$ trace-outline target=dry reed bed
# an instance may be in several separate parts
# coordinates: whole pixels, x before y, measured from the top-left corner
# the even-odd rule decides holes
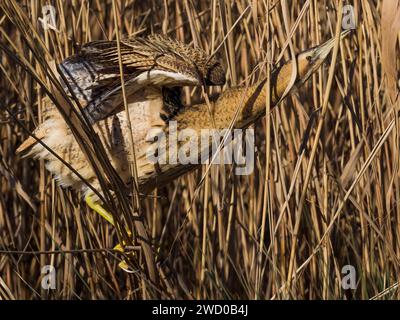
[[[59,32],[44,31],[38,21],[44,1],[23,1],[5,0],[0,2],[0,261],[0,297],[26,299],[136,299],[156,297],[169,298],[327,299],[348,297],[363,298],[399,298],[397,284],[399,272],[400,232],[399,125],[397,121],[397,72],[398,56],[392,43],[397,39],[397,1],[353,1],[358,24],[354,35],[342,43],[337,59],[332,88],[327,91],[328,66],[324,67],[269,115],[254,125],[257,148],[254,173],[248,176],[232,175],[232,166],[213,166],[202,185],[197,184],[206,168],[186,175],[140,200],[141,212],[155,255],[158,284],[151,283],[145,273],[145,258],[140,253],[136,264],[143,269],[133,274],[123,273],[116,265],[121,257],[110,250],[118,241],[117,232],[84,206],[79,194],[59,187],[45,169],[43,163],[15,156],[15,149],[41,119],[41,99],[46,93],[31,74],[11,57],[18,56],[46,83],[46,56],[59,61],[76,52],[77,45],[96,39],[116,39],[117,24],[122,36],[163,32],[211,52],[218,48],[227,68],[227,87],[243,83],[252,83],[269,72],[274,65],[290,58],[287,40],[290,33],[295,52],[317,45],[333,36],[337,24],[338,1],[269,1],[265,0],[209,1],[172,0],[136,1],[50,1],[56,7]],[[349,263],[357,269],[357,290],[344,292],[341,286],[341,268]],[[50,264],[57,269],[57,288],[49,291],[41,289],[40,267]],[[185,89],[185,102],[189,104],[202,98],[201,91]],[[119,198],[112,208],[126,216],[129,212],[130,201],[122,205]],[[44,43],[33,42],[35,31]],[[24,15],[31,24],[20,24]]]

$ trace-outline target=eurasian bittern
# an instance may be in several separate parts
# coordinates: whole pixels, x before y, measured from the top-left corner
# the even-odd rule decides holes
[[[177,121],[178,131],[189,127],[198,132],[202,129],[227,129],[235,117],[234,128],[245,128],[265,114],[266,90],[267,78],[252,86],[228,89],[212,103],[212,118],[207,103],[182,108],[177,95],[164,87],[173,86],[208,84],[220,84],[224,82],[222,67],[218,61],[209,57],[202,51],[159,36],[154,36],[144,40],[132,40],[123,42],[122,54],[129,90],[129,100],[130,120],[133,125],[133,133],[136,159],[133,159],[130,142],[127,114],[119,110],[122,100],[119,88],[118,56],[115,42],[99,42],[87,45],[80,55],[68,59],[62,64],[70,73],[67,78],[70,83],[76,82],[74,92],[81,99],[89,101],[85,110],[93,123],[98,122],[94,127],[104,145],[111,163],[124,182],[132,181],[128,161],[136,161],[139,190],[144,193],[164,184],[195,167],[195,165],[151,163],[147,158],[147,152],[154,142],[145,140],[148,131],[154,127],[162,128],[168,135],[168,121],[172,119]],[[70,164],[83,177],[95,187],[99,187],[95,173],[89,165],[85,156],[64,120],[49,99],[45,99],[44,121],[35,131],[35,136]],[[60,183],[88,193],[89,189],[75,174],[33,138],[29,138],[18,148],[18,152],[27,151],[29,155],[46,160],[46,168],[52,172]],[[300,85],[306,81],[310,75],[318,69],[333,48],[334,38],[318,47],[304,51],[297,56],[297,67],[296,84]],[[273,71],[270,81],[271,106],[275,106],[281,100],[292,80],[293,61],[289,61]],[[87,59],[95,62],[93,65],[95,77],[91,85],[87,85],[88,80],[81,80],[93,71],[82,71]],[[81,75],[77,80],[72,80],[72,76]],[[140,51],[141,44],[146,48],[145,52]],[[107,116],[116,112],[115,118]],[[165,51],[172,56],[164,57]],[[130,52],[135,47],[135,56]],[[151,57],[150,62],[143,57]],[[162,62],[165,57],[169,63]],[[173,65],[170,60],[176,59]]]

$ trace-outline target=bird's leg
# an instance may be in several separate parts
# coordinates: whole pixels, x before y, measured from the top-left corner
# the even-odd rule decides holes
[[[93,199],[93,193],[89,193],[85,196],[85,200],[87,204],[90,208],[96,212],[105,219],[112,225],[115,227],[114,219],[113,218],[111,214],[106,210],[98,203]]]
[[[89,207],[101,216],[106,220],[112,225],[115,227],[115,223],[112,215],[93,199],[93,193],[88,193],[85,197],[85,201]],[[123,242],[118,244],[112,249],[122,252],[120,253],[125,253],[125,248],[126,244],[125,241],[121,241]],[[117,265],[126,272],[133,272],[133,270],[129,269],[128,263],[124,260]],[[126,231],[129,237],[131,237],[132,233],[131,234],[130,230],[126,229]]]

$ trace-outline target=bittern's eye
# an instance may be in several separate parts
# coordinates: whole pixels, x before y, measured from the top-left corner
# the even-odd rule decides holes
[[[310,64],[312,61],[312,57],[311,56],[307,56],[306,58]]]

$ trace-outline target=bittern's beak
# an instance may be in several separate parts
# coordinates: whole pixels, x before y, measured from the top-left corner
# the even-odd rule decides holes
[[[299,54],[298,59],[299,78],[301,83],[305,82],[309,77],[312,74],[316,71],[326,59],[329,54],[332,50],[335,44],[336,38],[332,38],[323,44],[308,50]],[[347,36],[352,30],[347,30],[342,32],[340,36],[340,40]]]

